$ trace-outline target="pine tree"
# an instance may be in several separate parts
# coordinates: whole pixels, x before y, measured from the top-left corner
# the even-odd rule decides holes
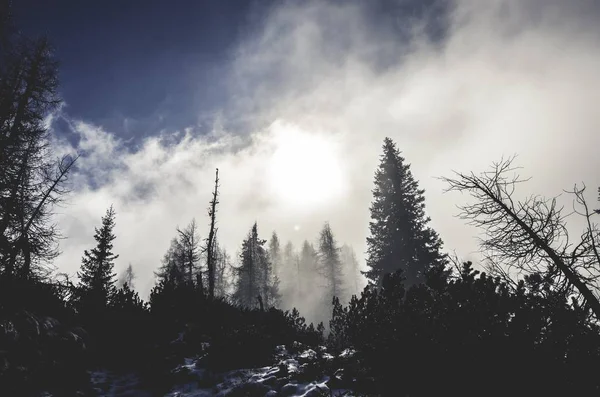
[[[298,288],[297,290],[299,299],[301,299],[311,290],[311,286],[315,285],[317,281],[318,265],[318,254],[311,243],[306,240],[303,243],[300,253],[296,271]],[[304,285],[308,285],[309,287],[305,289]]]
[[[112,252],[113,246],[113,242],[116,237],[113,232],[115,225],[115,211],[111,205],[102,219],[102,226],[100,229],[96,228],[94,238],[98,244],[93,249],[84,251],[81,268],[78,274],[80,281],[78,287],[78,295],[80,299],[80,304],[89,310],[94,311],[103,309],[107,306],[115,291],[115,285],[114,260],[119,257]]]
[[[383,275],[402,269],[407,285],[423,282],[426,269],[444,264],[446,260],[441,251],[442,242],[434,230],[426,225],[431,219],[425,215],[424,190],[420,189],[404,159],[390,138],[385,138],[383,148],[383,153],[379,167],[375,174],[375,187],[373,191],[373,201],[371,207],[370,235],[367,239],[367,264],[370,269],[364,273],[371,283],[380,286]]]
[[[280,276],[281,267],[282,263],[282,255],[280,243],[277,233],[274,231],[269,242],[269,257],[271,261],[273,269],[273,274],[278,277]]]
[[[218,242],[216,240],[215,243],[216,256],[215,263],[215,296],[220,297],[226,297],[230,286],[230,281],[228,277],[228,272],[231,268],[231,260],[230,256],[226,250],[219,246]]]
[[[320,274],[325,278],[327,284],[326,301],[327,306],[332,303],[334,297],[340,298],[343,291],[342,264],[340,258],[340,251],[330,226],[327,221],[321,231],[319,237],[319,249],[318,254]]]
[[[125,285],[126,285],[131,289],[135,288],[134,287],[134,283],[135,275],[131,264],[128,265],[128,266],[123,272],[120,276],[117,283],[119,288],[121,288]]]
[[[260,298],[266,307],[277,306],[280,298],[278,289],[279,285],[278,279],[272,273],[272,266],[265,248],[266,240],[260,239],[258,236],[257,224],[255,223],[249,233],[247,238],[243,242],[240,257],[241,265],[236,270],[238,276],[234,295],[234,299],[241,305],[248,307],[256,307]]]

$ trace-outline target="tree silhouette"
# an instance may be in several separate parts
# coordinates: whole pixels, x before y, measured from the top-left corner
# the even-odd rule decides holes
[[[277,233],[274,231],[269,242],[268,250],[273,269],[273,274],[278,277],[280,276],[281,267],[282,263],[282,255],[280,242]]]
[[[205,249],[207,261],[208,279],[208,294],[210,298],[213,298],[215,294],[215,280],[216,276],[215,271],[216,254],[217,254],[215,245],[217,229],[216,228],[216,216],[218,200],[219,176],[219,171],[217,167],[216,171],[215,184],[208,212],[210,219],[210,226],[208,238],[206,240],[206,247]]]
[[[113,242],[116,237],[113,232],[115,225],[115,212],[112,205],[102,218],[102,225],[100,229],[96,228],[94,238],[98,244],[91,250],[85,250],[80,271],[78,273],[79,280],[78,290],[79,302],[82,307],[91,311],[101,310],[107,306],[115,291],[115,285],[114,260],[119,257],[112,252],[113,246]]]
[[[49,146],[49,133],[45,120],[48,113],[56,109],[60,102],[57,96],[57,69],[49,44],[45,39],[33,40],[18,37],[6,39],[0,50],[2,63],[0,67],[0,171],[0,267],[6,276],[12,277],[17,273],[23,277],[33,276],[34,266],[41,270],[43,264],[49,262],[57,256],[58,231],[52,220],[53,207],[60,202],[68,191],[65,182],[76,159],[67,155],[56,161]]]
[[[584,220],[584,229],[576,245],[569,236],[566,219],[557,203],[556,199],[547,199],[537,196],[531,196],[522,201],[517,201],[512,197],[517,185],[527,181],[516,173],[517,168],[513,166],[514,156],[493,164],[492,169],[479,175],[456,173],[456,178],[443,178],[449,185],[448,191],[468,192],[476,199],[476,203],[463,206],[461,216],[486,232],[485,238],[480,241],[490,271],[511,283],[515,274],[541,274],[546,281],[552,281],[555,289],[568,296],[574,293],[578,296],[580,304],[592,310],[598,320],[600,317],[600,302],[598,298],[600,274],[600,232],[591,219],[594,213],[588,206],[584,197],[585,188],[573,188],[575,214],[579,214]]]
[[[260,299],[266,307],[278,306],[280,298],[278,288],[279,282],[272,272],[272,266],[265,248],[266,240],[260,239],[258,235],[257,223],[255,223],[251,229],[247,238],[243,241],[240,257],[241,266],[236,269],[237,275],[237,279],[236,288],[234,294],[234,299],[240,304],[247,307],[256,307]]]
[[[431,267],[445,264],[445,257],[440,251],[442,242],[435,231],[426,225],[431,219],[425,215],[424,190],[419,189],[417,181],[413,178],[410,167],[397,149],[395,143],[389,138],[385,138],[379,167],[375,174],[375,185],[371,207],[370,235],[367,239],[367,263],[369,270],[364,273],[370,282],[380,286],[384,275],[402,269],[408,285],[423,282],[425,272]]]
[[[340,259],[340,250],[334,237],[330,225],[326,221],[319,235],[318,264],[320,272],[326,281],[326,306],[332,302],[334,297],[340,298],[343,292],[343,274],[342,263]]]
[[[318,254],[312,244],[306,240],[304,240],[299,256],[299,260],[297,263],[297,269],[298,299],[303,299],[309,291],[309,288],[304,286],[307,285],[312,288],[317,282],[317,277],[319,269],[318,266]]]

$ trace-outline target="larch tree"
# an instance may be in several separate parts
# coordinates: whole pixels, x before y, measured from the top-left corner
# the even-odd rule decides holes
[[[113,242],[116,237],[114,233],[115,221],[115,211],[111,205],[102,219],[102,225],[100,229],[96,228],[94,238],[97,244],[93,249],[84,251],[80,271],[78,272],[79,282],[77,289],[77,294],[79,303],[84,310],[97,311],[107,307],[111,298],[115,292],[115,284],[114,261],[119,256],[113,253]]]
[[[324,278],[326,282],[326,305],[330,305],[333,301],[334,297],[340,298],[343,292],[343,274],[342,263],[340,259],[340,250],[331,228],[327,221],[320,232],[318,243],[318,264],[320,273]]]
[[[183,249],[178,238],[173,238],[167,251],[164,255],[161,261],[161,265],[155,273],[158,280],[158,284],[176,287],[184,285],[186,281],[186,273]]]
[[[411,285],[423,282],[426,271],[432,267],[443,266],[446,262],[446,256],[441,252],[442,242],[437,233],[428,225],[430,219],[425,213],[424,190],[420,189],[410,170],[410,166],[400,154],[394,142],[389,138],[385,138],[380,164],[375,174],[373,200],[370,208],[371,220],[369,225],[370,235],[367,239],[367,265],[369,270],[363,273],[371,283],[380,286],[384,275],[402,269],[406,284]]]
[[[67,192],[66,179],[76,159],[67,155],[56,161],[49,146],[50,134],[46,120],[47,115],[57,109],[60,103],[57,94],[57,66],[48,43],[45,39],[28,40],[17,35],[10,35],[4,38],[0,51],[0,163],[0,241],[0,267],[4,275],[10,277],[16,275],[27,278],[34,275],[41,275],[40,270],[58,254],[58,230],[52,220],[54,206],[61,202]]]
[[[187,282],[189,286],[196,286],[203,291],[202,278],[196,276],[200,273],[198,268],[200,259],[199,238],[196,224],[193,218],[186,228],[182,230],[177,227],[177,231],[179,236],[179,244],[183,261],[182,265],[185,270]]]

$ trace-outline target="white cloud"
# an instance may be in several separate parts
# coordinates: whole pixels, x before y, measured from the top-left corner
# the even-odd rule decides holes
[[[272,10],[262,27],[240,43],[231,66],[231,108],[223,114],[252,115],[254,131],[248,143],[217,128],[212,136],[198,137],[191,130],[182,132],[183,138],[173,142],[171,133],[149,138],[135,151],[128,150],[114,135],[83,121],[73,124],[88,155],[80,160],[80,168],[100,181],[100,186],[91,185],[88,179],[78,178],[71,204],[60,217],[63,231],[69,239],[62,244],[64,254],[57,260],[62,269],[74,273],[84,248],[90,248],[94,226],[111,202],[117,210],[116,250],[121,270],[131,261],[139,275],[138,285],[144,295],[150,289],[154,272],[178,224],[184,226],[193,216],[203,226],[216,166],[221,174],[220,238],[234,251],[255,219],[265,239],[275,228],[284,240],[314,239],[324,220],[329,220],[340,241],[352,244],[359,255],[365,248],[373,174],[384,135],[394,138],[426,192],[428,210],[448,249],[465,256],[475,249],[472,230],[454,217],[460,197],[442,194],[443,185],[433,177],[447,175],[454,169],[479,171],[501,156],[518,153],[526,174],[535,176],[524,193],[556,194],[582,180],[595,187],[600,163],[600,113],[596,110],[600,91],[600,28],[594,24],[599,9],[588,1],[492,1],[461,0],[449,14],[447,38],[442,42],[428,42],[415,27],[412,42],[403,41],[389,18],[385,29],[363,9],[370,3],[287,3]],[[269,193],[269,169],[275,128],[283,123],[306,132],[335,139],[347,185],[342,195],[327,203],[291,209]]]

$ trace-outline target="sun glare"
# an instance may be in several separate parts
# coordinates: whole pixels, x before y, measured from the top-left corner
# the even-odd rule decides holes
[[[342,168],[337,146],[334,141],[327,137],[306,132],[294,125],[282,124],[276,124],[274,128],[275,150],[271,159],[270,174],[270,183],[273,191],[283,203],[303,207],[328,203],[341,195],[344,189]]]

